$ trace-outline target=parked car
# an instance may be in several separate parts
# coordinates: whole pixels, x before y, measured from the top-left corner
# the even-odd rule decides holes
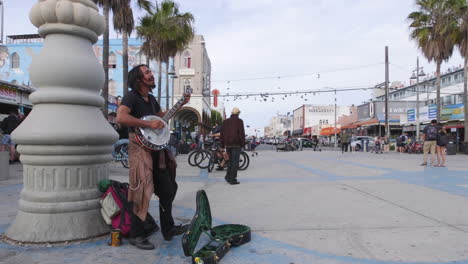
[[[298,138],[298,140],[303,144],[301,145],[305,148],[313,148],[313,143],[310,139],[306,138]]]
[[[364,140],[364,145],[368,140],[368,150],[370,151],[374,146],[375,145],[374,138],[369,136],[357,136],[356,139],[351,142],[351,146],[355,146],[355,150],[358,151],[363,149],[363,145],[362,144]]]

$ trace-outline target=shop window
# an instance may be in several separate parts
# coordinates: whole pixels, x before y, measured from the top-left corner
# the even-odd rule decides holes
[[[109,56],[109,68],[116,68],[117,62],[117,57],[114,52],[111,52]]]
[[[20,68],[20,57],[16,52],[11,55],[11,64],[10,64],[12,69],[16,69]]]
[[[184,91],[184,92],[189,88],[191,88],[191,79],[184,79],[183,85]]]
[[[186,68],[191,68],[192,64],[192,62],[191,53],[189,51],[185,51],[183,54],[184,66]]]

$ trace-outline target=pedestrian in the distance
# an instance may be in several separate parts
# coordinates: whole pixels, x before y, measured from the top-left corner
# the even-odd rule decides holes
[[[445,167],[446,157],[446,146],[448,143],[449,139],[447,133],[445,129],[441,129],[438,134],[437,137],[437,163],[436,167]]]
[[[349,140],[349,136],[347,132],[345,131],[344,130],[341,136],[341,140],[342,152],[343,153],[348,151]]]
[[[423,138],[424,142],[423,153],[423,162],[420,166],[427,166],[428,153],[431,152],[431,165],[435,165],[436,149],[437,134],[438,134],[437,120],[432,120],[430,125],[426,126],[423,131]]]
[[[239,184],[237,180],[237,173],[239,164],[239,160],[241,151],[241,147],[245,146],[245,134],[243,121],[239,117],[240,111],[237,107],[233,107],[231,117],[225,120],[224,120],[221,131],[220,142],[221,148],[226,148],[230,161],[225,179],[230,185]]]

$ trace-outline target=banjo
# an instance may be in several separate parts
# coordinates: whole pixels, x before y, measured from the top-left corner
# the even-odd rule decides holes
[[[138,144],[148,151],[156,151],[161,150],[167,147],[170,137],[170,131],[168,127],[168,120],[172,118],[179,109],[183,106],[186,99],[192,93],[192,89],[188,88],[185,92],[183,96],[162,118],[158,116],[152,115],[145,116],[141,118],[141,120],[150,121],[160,121],[164,123],[164,127],[159,129],[143,128],[135,128],[135,138]]]

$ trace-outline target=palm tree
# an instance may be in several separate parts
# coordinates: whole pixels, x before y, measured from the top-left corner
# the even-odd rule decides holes
[[[104,99],[104,103],[102,111],[107,121],[108,117],[108,93],[109,71],[109,18],[111,6],[111,0],[91,0],[96,4],[102,7],[105,20],[105,29],[103,37],[103,49],[102,62],[104,70],[105,76],[105,81],[104,86],[102,89],[102,95]],[[112,2],[118,2],[117,0]]]
[[[131,7],[132,0],[123,0],[119,1],[113,1],[112,5],[113,15],[114,28],[117,32],[122,34],[122,41],[123,49],[122,53],[123,65],[123,94],[126,95],[128,91],[128,85],[127,81],[128,75],[128,38],[131,34],[134,28],[134,24],[133,11]],[[151,10],[152,4],[147,0],[137,0],[137,4],[139,8],[146,10]]]
[[[145,41],[142,46],[142,50],[149,59],[155,59],[158,63],[159,68],[158,77],[158,100],[160,103],[161,97],[162,63],[166,62],[166,70],[168,71],[169,58],[174,56],[188,44],[193,37],[194,31],[193,25],[194,19],[192,14],[188,13],[180,13],[177,4],[170,0],[165,0],[160,5],[156,5],[155,9],[146,16],[140,19],[140,24],[137,28],[138,37],[143,38]],[[166,105],[169,106],[168,85],[168,76],[166,82]]]
[[[165,40],[162,56],[163,63],[164,61],[166,65],[166,104],[168,110],[169,108],[169,75],[167,74],[169,71],[169,62],[171,57],[174,58],[178,52],[182,52],[190,42],[193,38],[194,34],[194,29],[193,25],[194,19],[193,15],[190,13],[180,13],[178,6],[176,3],[169,1],[164,1],[162,5],[161,9],[166,11],[164,13],[169,15],[171,18],[168,24],[168,31],[173,33],[170,36],[168,33],[168,39]]]
[[[440,96],[440,70],[442,62],[447,61],[452,55],[456,40],[458,23],[456,18],[457,10],[457,0],[416,0],[416,4],[419,10],[409,14],[407,18],[410,22],[410,39],[415,40],[424,55],[428,60],[436,62],[436,81],[437,95],[436,99],[437,109],[437,121],[440,122],[441,105]]]
[[[464,58],[464,91],[463,95],[464,111],[464,139],[465,151],[468,155],[468,139],[468,87],[467,83],[468,79],[468,7],[464,0],[461,0],[459,8],[460,26],[459,36],[457,43],[461,54]]]

